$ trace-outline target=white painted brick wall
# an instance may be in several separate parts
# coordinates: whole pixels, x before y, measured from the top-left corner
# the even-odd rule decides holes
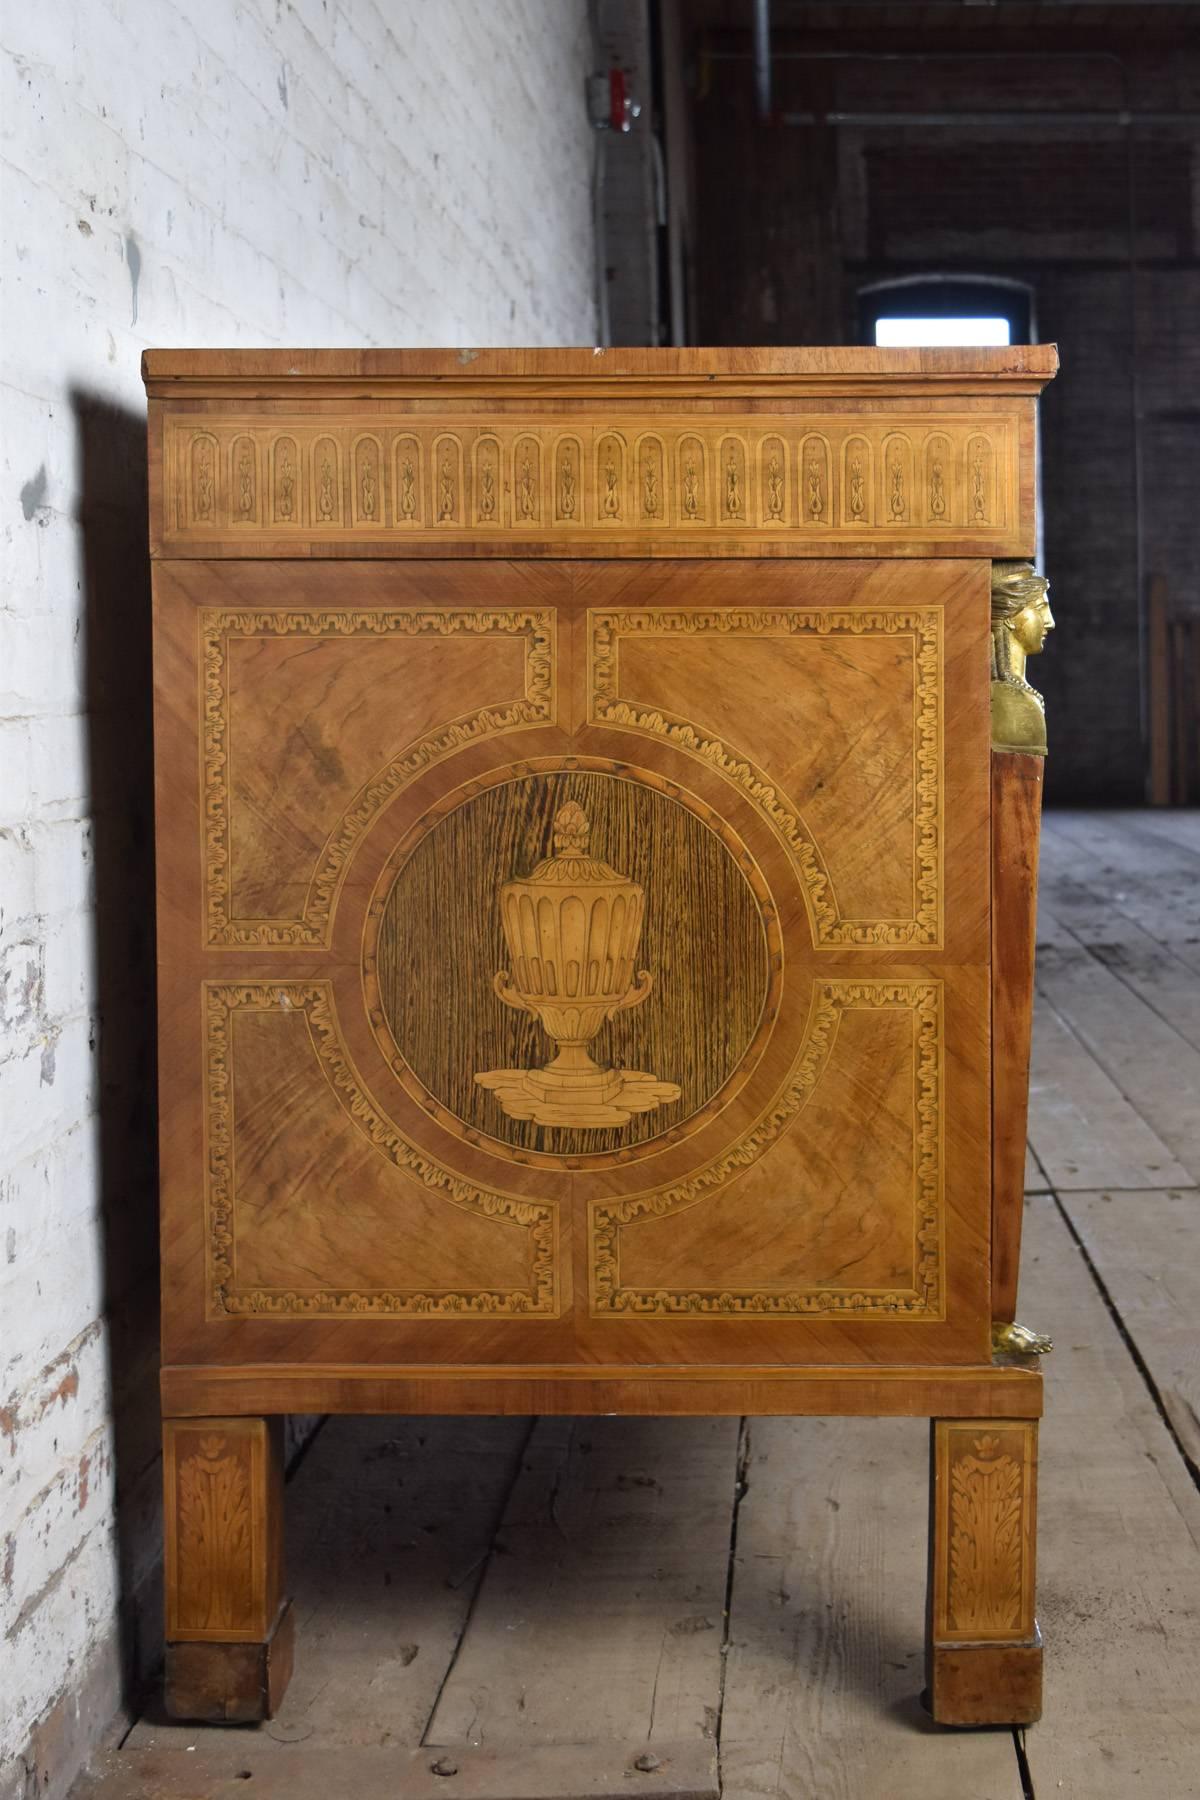
[[[137,362],[144,345],[589,343],[594,337],[589,138],[581,96],[589,59],[585,0],[58,0],[38,7],[4,0],[0,30],[0,240],[3,244],[0,659],[0,1796],[58,1796],[119,1699],[120,1670],[137,1642],[154,1642],[155,1486],[153,1260],[144,1177],[147,921],[103,916],[123,854],[136,863],[141,819],[103,768],[120,771],[123,713],[144,698],[121,690],[121,655],[99,637],[118,629],[122,553],[135,599],[145,591],[137,422],[145,415]],[[105,454],[105,416],[113,420],[113,468]],[[101,1006],[101,943],[111,995]]]

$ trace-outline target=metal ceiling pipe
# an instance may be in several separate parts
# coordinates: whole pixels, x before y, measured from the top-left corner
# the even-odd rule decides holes
[[[772,79],[770,37],[770,0],[755,0],[753,30],[753,49],[755,81],[758,109],[761,119],[770,118],[772,101]]]
[[[867,129],[910,126],[945,127],[965,127],[980,126],[1025,129],[1031,125],[1060,127],[1125,128],[1141,125],[1168,126],[1192,126],[1200,115],[1194,111],[1146,111],[1071,112],[1060,110],[1015,110],[993,111],[975,109],[968,111],[868,111],[788,112],[781,115],[780,123],[791,126],[825,125]]]

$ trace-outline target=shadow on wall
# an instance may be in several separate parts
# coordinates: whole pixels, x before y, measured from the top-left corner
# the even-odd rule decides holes
[[[133,1700],[161,1659],[161,1496],[160,1492],[158,1246],[156,1123],[151,607],[147,520],[146,418],[81,389],[72,394],[78,445],[90,786],[95,860],[94,996],[96,1020],[101,1208],[117,1509],[115,1537],[120,1583],[120,1650],[126,1697]]]

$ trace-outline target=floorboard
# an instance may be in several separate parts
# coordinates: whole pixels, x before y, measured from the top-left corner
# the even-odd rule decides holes
[[[1192,1049],[1200,1051],[1200,984],[1195,971],[1174,949],[1157,942],[1142,926],[1093,902],[1078,903],[1053,901],[1054,913],[1047,904],[1041,910],[1042,942],[1053,943],[1061,952],[1080,947],[1141,1002],[1178,1033]]]
[[[301,1650],[280,1715],[259,1730],[200,1728],[170,1723],[156,1708],[139,1722],[128,1741],[130,1749],[170,1748],[198,1742],[254,1743],[260,1754],[307,1741],[314,1746],[420,1744],[471,1609],[529,1430],[529,1421],[461,1418],[399,1420],[342,1417],[329,1420],[303,1462],[287,1493],[287,1558]]]
[[[1091,812],[1054,812],[1047,814],[1042,891],[1053,906],[1058,888],[1083,886],[1094,900],[1105,902],[1112,911],[1143,926],[1159,942],[1172,946],[1194,971],[1200,972],[1200,889],[1196,856],[1169,839],[1130,822],[1141,815]]]
[[[1200,1250],[1200,1192],[1186,1190],[1125,1195],[1116,1193],[1074,1193],[1062,1196],[1062,1206],[1156,1392],[1179,1443],[1195,1469],[1200,1469]]]
[[[1039,934],[1036,990],[1071,1031],[1089,1057],[1182,1167],[1184,1185],[1195,1185],[1200,1176],[1200,1053],[1194,1046],[1070,932],[1061,932],[1055,939]],[[1181,1178],[1173,1173],[1157,1185],[1175,1185]]]
[[[1051,1187],[1059,1190],[1100,1188],[1145,1189],[1191,1185],[1191,1177],[1094,1057],[1042,990],[1035,1013],[1030,1084],[1028,1135]]]
[[[1023,1315],[1054,1333],[1039,1475],[1038,1608],[1047,1646],[1044,1721],[1025,1735],[1036,1800],[1129,1800],[1137,1794],[1160,1800],[1195,1800],[1200,1788],[1200,1753],[1196,1700],[1200,1687],[1200,1496],[1052,1195],[1028,1202],[1022,1281]]]
[[[1013,1738],[1009,1731],[949,1732],[936,1728],[922,1708],[928,1493],[928,1423],[920,1419],[757,1419],[748,1422],[744,1494],[739,1508],[730,1623],[730,1645],[721,1730],[721,1766],[724,1800],[757,1800],[763,1796],[807,1800],[1022,1800]]]
[[[540,1420],[506,1510],[470,1624],[430,1722],[427,1741],[445,1745],[636,1742],[652,1753],[663,1742],[713,1746],[720,1692],[722,1625],[735,1480],[737,1419],[602,1419]]]

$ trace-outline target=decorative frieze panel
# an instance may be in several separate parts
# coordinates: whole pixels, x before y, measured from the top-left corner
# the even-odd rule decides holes
[[[189,538],[264,533],[274,538],[403,533],[415,537],[464,536],[562,539],[621,533],[709,534],[794,543],[859,535],[868,540],[978,537],[981,551],[1019,523],[1019,448],[1015,416],[946,415],[934,430],[927,419],[866,419],[856,414],[776,420],[724,418],[713,422],[627,421],[567,429],[563,418],[454,425],[378,420],[370,432],[333,417],[280,422],[210,415],[167,417],[165,449],[168,532]]]

